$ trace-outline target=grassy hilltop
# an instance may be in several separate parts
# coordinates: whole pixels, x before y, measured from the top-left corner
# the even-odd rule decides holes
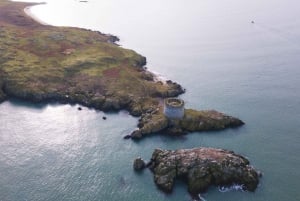
[[[117,110],[123,108],[127,109],[133,114],[138,115],[152,105],[158,103],[157,98],[162,97],[175,96],[183,92],[180,86],[171,82],[164,84],[161,82],[155,82],[152,74],[143,68],[146,63],[146,58],[131,50],[125,49],[113,43],[118,39],[116,37],[98,32],[77,28],[63,27],[57,27],[39,24],[25,14],[23,10],[25,7],[34,4],[12,2],[4,0],[0,2],[0,100],[4,100],[9,97],[15,97],[32,101],[44,101],[52,100],[66,102],[74,102],[104,110]]]

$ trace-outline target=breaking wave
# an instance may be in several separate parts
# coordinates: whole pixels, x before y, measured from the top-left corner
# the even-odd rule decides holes
[[[222,192],[237,191],[246,191],[243,189],[245,189],[243,184],[239,185],[241,184],[234,184],[231,186],[219,186],[219,191]]]

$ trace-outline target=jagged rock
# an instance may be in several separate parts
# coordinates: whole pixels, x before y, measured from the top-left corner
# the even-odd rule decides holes
[[[138,139],[142,138],[142,134],[140,130],[136,130],[132,132],[130,136],[131,136],[132,139]]]
[[[144,80],[150,81],[154,81],[154,74],[148,71],[144,71],[144,73],[143,71],[141,75]]]
[[[126,135],[122,138],[125,139],[130,139],[131,137],[131,135]]]
[[[4,101],[6,99],[6,95],[0,90],[0,103]]]
[[[121,107],[120,106],[119,100],[117,99],[110,98],[106,98],[103,104],[101,109],[104,111],[116,110],[120,110]]]
[[[242,156],[234,153],[235,152],[220,149],[208,148],[197,148],[193,149],[181,149],[176,151],[156,149],[153,153],[149,167],[154,172],[154,180],[157,186],[162,190],[166,192],[171,192],[173,188],[175,180],[179,178],[186,182],[188,186],[188,190],[193,196],[204,191],[211,185],[220,186],[224,186],[236,184],[242,185],[244,190],[255,191],[256,188],[259,182],[259,173],[250,165],[248,160]]]
[[[140,158],[138,158],[134,160],[133,166],[134,170],[139,171],[145,168],[146,167],[146,163]]]
[[[97,94],[92,98],[91,99],[91,106],[97,109],[101,109],[105,101],[105,97],[99,94]]]
[[[168,119],[162,114],[147,114],[143,116],[142,121],[138,124],[141,126],[140,130],[143,136],[144,135],[145,135],[158,132],[166,128],[167,128],[168,124]]]
[[[3,85],[1,81],[0,82],[0,104],[2,102],[7,98],[5,93],[4,93],[2,89],[3,87]]]
[[[187,134],[182,128],[178,127],[171,126],[167,129],[167,133],[172,136],[180,136],[186,134]]]
[[[136,116],[141,116],[142,112],[142,108],[141,105],[136,102],[132,102],[129,106],[129,108],[128,108],[130,112],[131,115]]]

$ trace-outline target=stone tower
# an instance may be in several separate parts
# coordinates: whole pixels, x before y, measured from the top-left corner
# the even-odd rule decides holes
[[[164,114],[167,118],[172,119],[182,119],[184,115],[184,101],[180,99],[176,98],[166,98],[164,102]]]

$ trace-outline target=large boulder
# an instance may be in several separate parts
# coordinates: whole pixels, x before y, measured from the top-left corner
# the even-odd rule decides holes
[[[157,149],[153,152],[149,168],[154,172],[154,180],[157,186],[162,190],[166,192],[171,192],[174,185],[175,179],[179,178],[186,182],[188,186],[188,190],[192,195],[196,195],[206,190],[210,185],[223,186],[228,186],[238,184],[242,186],[243,190],[252,191],[254,192],[259,182],[259,178],[260,174],[250,165],[248,160],[242,156],[234,153],[234,152],[221,149],[207,148],[196,148],[194,149],[166,150]]]
[[[143,159],[139,158],[138,158],[134,160],[133,166],[134,170],[139,171],[145,168],[146,166],[146,164]]]

